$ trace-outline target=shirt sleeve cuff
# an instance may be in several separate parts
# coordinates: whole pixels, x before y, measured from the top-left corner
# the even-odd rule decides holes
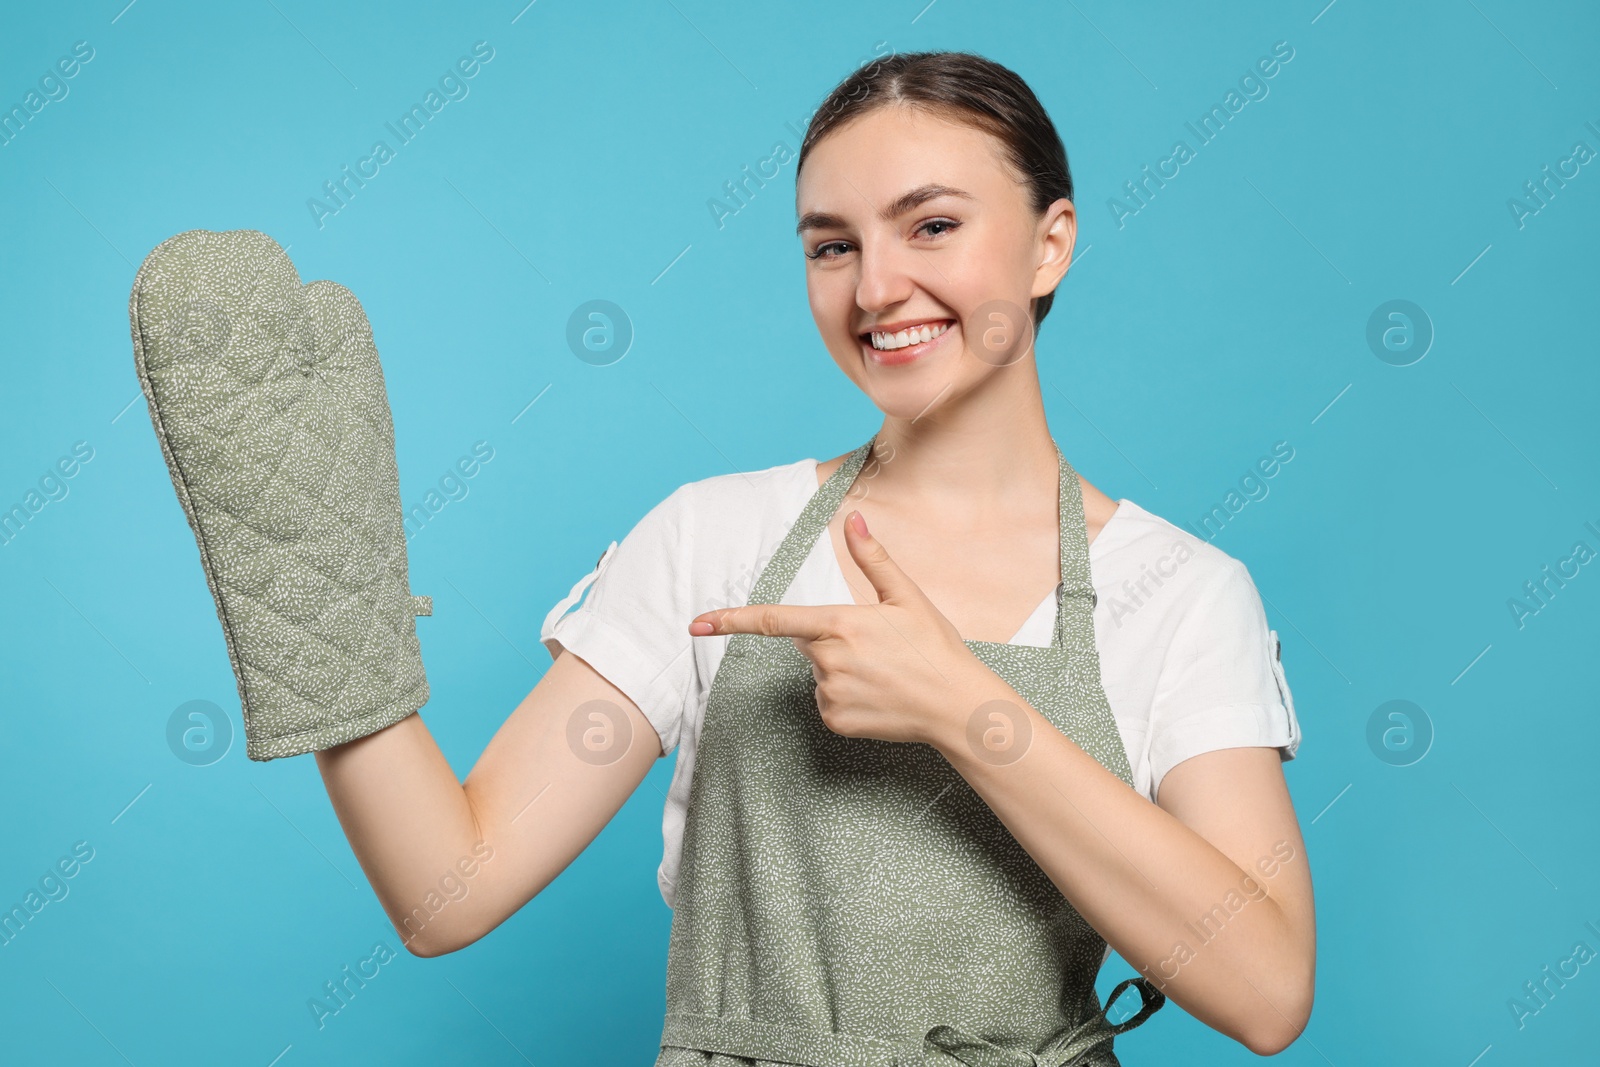
[[[564,649],[577,655],[636,704],[657,733],[663,755],[670,754],[678,744],[685,693],[669,691],[663,677],[670,665],[653,665],[648,658],[626,634],[593,612],[579,611],[558,619],[541,639],[554,656],[553,642],[559,642]],[[686,642],[681,655],[691,654],[693,647]]]
[[[1174,723],[1151,740],[1149,755],[1153,796],[1158,797],[1160,785],[1166,774],[1184,760],[1208,751],[1240,747],[1278,747],[1281,761],[1293,760],[1299,741],[1289,710],[1281,704],[1270,705],[1247,703],[1212,707],[1196,715],[1191,723]]]

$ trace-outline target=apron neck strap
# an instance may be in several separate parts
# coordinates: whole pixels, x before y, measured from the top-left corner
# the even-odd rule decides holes
[[[748,600],[752,604],[779,604],[800,567],[843,502],[869,457],[876,435],[853,451],[814,493],[759,576]],[[1092,611],[1096,600],[1090,576],[1086,523],[1082,494],[1077,474],[1055,443],[1059,472],[1059,568],[1062,586],[1058,602],[1052,644],[1058,647],[1063,644],[1070,628],[1081,634],[1085,626],[1092,640]]]
[[[799,568],[836,512],[865,462],[877,435],[853,451],[841,465],[812,496],[759,576],[749,597],[749,604],[778,604],[787,590]]]
[[[1085,511],[1079,477],[1056,444],[1059,469],[1059,551],[1062,588],[1055,623],[1053,643],[1058,646],[1063,645],[1070,630],[1076,640],[1086,640],[1089,648],[1093,648],[1093,610],[1098,600],[1091,580]]]

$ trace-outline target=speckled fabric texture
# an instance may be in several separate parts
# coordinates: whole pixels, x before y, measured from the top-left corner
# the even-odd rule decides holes
[[[303,285],[293,264],[274,239],[255,230],[190,231],[171,237],[149,253],[135,276],[129,307],[136,370],[167,467],[198,547],[239,689],[249,759],[266,760],[320,750],[373,733],[418,710],[429,697],[413,616],[432,614],[431,598],[410,595],[390,407],[369,322],[354,294],[329,280]]]
[[[1114,1027],[1093,988],[1106,946],[983,801],[934,747],[839,736],[825,727],[818,712],[810,663],[787,637],[734,634],[710,690],[690,795],[668,963],[666,1019],[657,1067],[724,1067],[791,1064],[825,1067],[1117,1065],[1112,1036],[1142,1023],[1166,998],[1143,976],[1118,985],[1112,1000],[1132,984],[1141,992],[1141,1010]],[[1043,647],[972,641],[968,647],[1051,722],[1128,784],[1132,773],[1101,683],[1093,630],[1087,535],[1079,479],[1059,450],[1062,591],[1052,645]],[[748,603],[778,603],[871,452],[871,440],[856,450],[813,496],[756,582]]]

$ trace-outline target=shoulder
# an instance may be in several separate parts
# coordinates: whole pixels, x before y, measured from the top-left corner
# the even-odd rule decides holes
[[[653,584],[661,598],[673,599],[677,613],[686,617],[743,600],[765,561],[775,551],[816,488],[813,458],[759,469],[711,476],[682,484],[652,510],[629,537],[636,538],[635,556],[650,563],[651,574],[640,579],[640,584]]]
[[[654,634],[671,632],[679,641],[679,621],[719,604],[731,574],[737,575],[770,544],[779,542],[806,499],[806,485],[814,476],[815,461],[809,459],[752,471],[717,475],[683,483],[647,510],[618,541],[613,540],[600,555],[593,568],[550,613],[543,628],[547,638],[566,611],[593,585],[581,612],[603,617],[616,628]]]
[[[820,481],[830,476],[842,466],[849,458],[852,452],[848,451],[830,459],[822,461],[807,460],[802,462],[807,465],[815,464],[814,474],[817,485],[814,487],[820,487]]]
[[[1161,563],[1162,577],[1177,577],[1180,571],[1187,583],[1224,580],[1227,576],[1249,575],[1243,563],[1214,545],[1124,497],[1093,543],[1097,563],[1102,559],[1109,563],[1147,565],[1154,569]]]
[[[816,460],[807,459],[751,471],[715,475],[683,484],[657,506],[693,521],[698,526],[707,522],[742,528],[771,514],[789,512],[797,501],[802,504],[815,489]]]
[[[679,572],[687,581],[706,582],[724,569],[759,554],[782,537],[815,490],[816,461],[810,458],[756,470],[720,474],[684,483],[649,510],[629,536],[636,541],[661,544],[684,565]]]
[[[1258,595],[1246,565],[1214,545],[1124,497],[1092,544],[1092,574],[1101,600],[1110,599],[1113,621],[1120,626],[1123,619],[1148,605],[1163,605],[1157,613],[1174,623],[1199,611],[1213,612],[1222,606],[1260,611]]]

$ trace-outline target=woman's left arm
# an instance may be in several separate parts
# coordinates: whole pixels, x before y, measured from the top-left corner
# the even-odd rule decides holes
[[[928,738],[990,807],[1077,910],[1120,955],[1190,1014],[1263,1056],[1278,1053],[1296,1038],[1308,1022],[1314,991],[1315,925],[1309,865],[1276,748],[1232,748],[1203,753],[1180,762],[1162,779],[1157,806],[1138,794],[1025,702],[1012,687],[991,672],[961,706],[976,707],[996,698],[1014,703],[1029,719],[1032,740],[1018,760],[1000,765],[980,757],[969,745],[964,719],[955,718]]]

